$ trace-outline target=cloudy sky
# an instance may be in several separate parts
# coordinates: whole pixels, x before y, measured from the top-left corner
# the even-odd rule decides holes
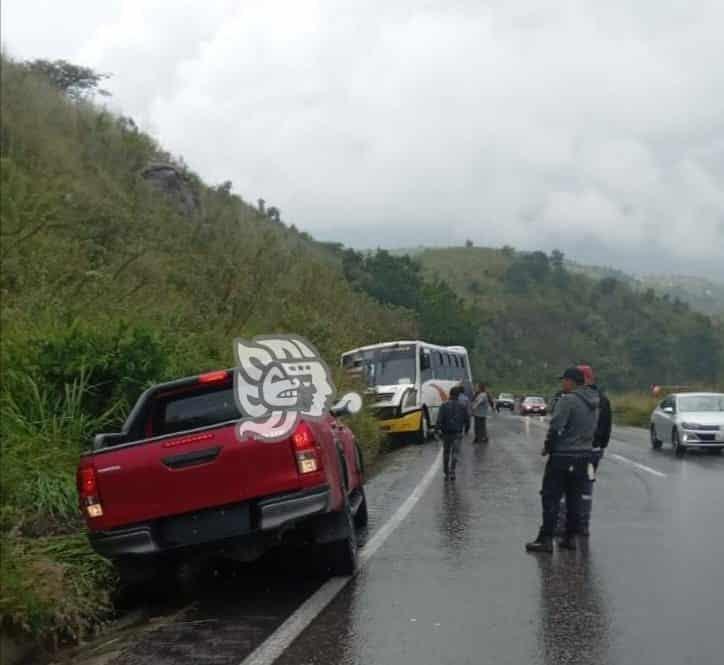
[[[571,258],[638,271],[664,271],[724,278],[724,4],[719,0],[432,0],[407,1],[139,0],[72,1],[2,0],[3,48],[14,58],[64,58],[111,73],[112,105],[135,119],[211,184],[232,180],[236,192],[251,202],[260,197],[281,208],[283,218],[318,237],[359,247],[461,244],[468,237],[477,244],[548,250],[561,247]]]

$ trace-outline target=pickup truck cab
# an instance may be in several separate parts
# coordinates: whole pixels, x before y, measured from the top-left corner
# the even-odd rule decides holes
[[[356,528],[366,525],[367,513],[361,453],[351,430],[336,418],[344,413],[335,409],[323,420],[301,420],[292,435],[279,441],[238,440],[236,431],[240,415],[233,395],[233,370],[222,370],[154,386],[142,394],[119,433],[96,435],[92,450],[82,455],[77,472],[79,499],[93,549],[114,562],[122,579],[132,583],[146,580],[173,564],[212,553],[244,561],[255,560],[271,547],[290,541],[320,545],[332,574],[349,575],[355,571],[357,559]]]

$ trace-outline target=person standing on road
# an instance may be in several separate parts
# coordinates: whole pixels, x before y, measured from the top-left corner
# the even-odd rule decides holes
[[[487,418],[494,407],[492,398],[486,388],[485,384],[479,382],[478,388],[472,403],[472,414],[474,417],[475,426],[474,437],[474,443],[488,443],[487,424]]]
[[[443,468],[445,478],[455,479],[455,470],[464,432],[469,426],[470,420],[466,406],[460,401],[459,397],[464,388],[460,386],[454,386],[450,391],[448,400],[440,408],[437,420],[437,426],[441,433],[443,441]]]
[[[594,472],[591,479],[587,478],[587,482],[582,495],[581,534],[585,536],[589,535],[590,520],[592,505],[592,497],[595,479],[595,474],[610,440],[612,424],[612,415],[610,402],[606,394],[595,383],[594,371],[590,365],[579,365],[578,369],[583,373],[585,385],[598,394],[599,400],[598,418],[594,434],[591,462]]]
[[[467,436],[470,430],[470,424],[472,413],[472,389],[469,382],[463,382],[460,387],[461,391],[458,399],[465,407],[468,414],[468,423],[465,429],[465,435]]]
[[[590,365],[578,365],[577,368],[583,373],[585,384],[598,393],[599,401],[598,417],[594,435],[591,462],[593,469],[592,477],[587,476],[587,482],[582,494],[580,524],[582,536],[588,537],[590,533],[590,521],[592,505],[592,497],[596,473],[602,457],[610,439],[612,424],[612,417],[610,401],[604,392],[595,383],[594,371]],[[560,511],[555,535],[564,535],[567,513],[564,499],[561,499]]]
[[[576,549],[575,536],[580,533],[581,497],[585,490],[590,466],[599,405],[599,394],[586,385],[583,373],[576,366],[565,370],[561,378],[563,394],[556,404],[542,454],[549,456],[544,473],[541,492],[542,501],[543,523],[535,540],[526,544],[526,550],[532,552],[552,552],[554,531],[558,517],[561,495],[566,497],[567,513],[566,534],[559,542],[559,546],[565,549]]]

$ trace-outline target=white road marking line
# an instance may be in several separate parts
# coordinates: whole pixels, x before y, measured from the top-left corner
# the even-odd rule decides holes
[[[334,577],[327,581],[260,645],[242,661],[241,665],[272,665],[348,583],[353,577]],[[371,538],[362,549],[359,556],[359,570],[366,565],[393,532],[397,529],[421,498],[438,473],[442,462],[442,450],[440,450],[433,463],[413,491],[389,519]]]
[[[667,474],[664,473],[647,466],[639,463],[617,454],[613,453],[610,453],[606,455],[607,458],[611,458],[632,466],[658,477],[666,478]]]

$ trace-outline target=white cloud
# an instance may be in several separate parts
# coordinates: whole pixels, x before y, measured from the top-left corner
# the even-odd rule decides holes
[[[46,29],[35,20],[42,2],[4,0],[3,38],[11,52],[23,57],[65,56],[113,73],[114,103],[133,115],[212,183],[232,179],[236,190],[251,201],[260,195],[282,208],[284,219],[317,235],[365,245],[444,243],[471,237],[479,242],[549,249],[556,245],[583,258],[647,270],[656,267],[724,276],[724,56],[719,27],[724,20],[724,7],[718,2],[507,0],[410,3],[290,0],[286,2],[114,2],[91,14],[86,3],[45,4]],[[56,27],[70,18],[66,41]]]

